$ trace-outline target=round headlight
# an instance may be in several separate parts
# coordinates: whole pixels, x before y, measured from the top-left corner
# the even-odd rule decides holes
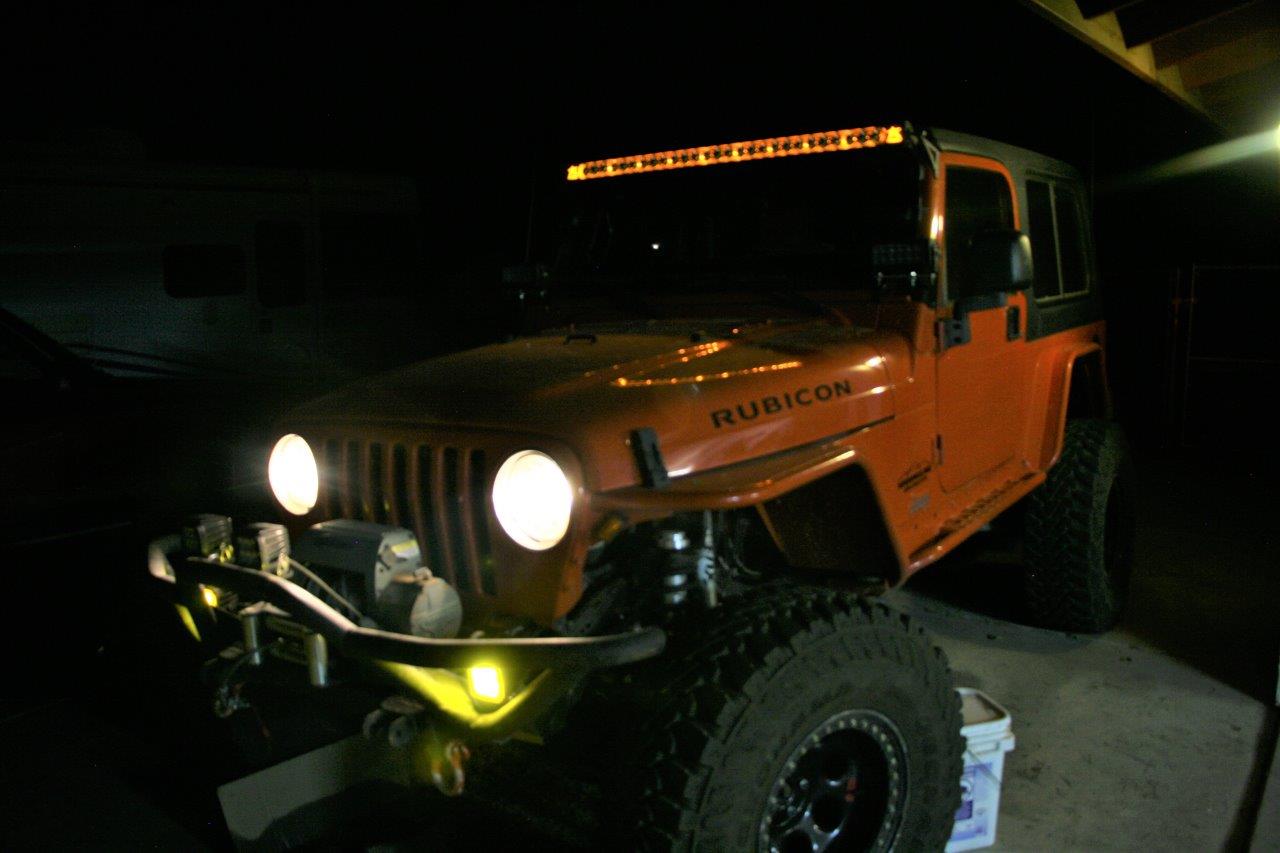
[[[563,539],[568,529],[572,512],[573,490],[563,470],[550,456],[535,450],[522,450],[509,457],[497,471],[492,496],[495,513],[504,530],[516,543],[530,550],[541,551],[553,547]]]
[[[284,509],[295,515],[305,515],[316,505],[318,494],[318,470],[314,454],[305,439],[296,434],[288,434],[278,440],[271,453],[268,466],[268,479],[275,497]]]

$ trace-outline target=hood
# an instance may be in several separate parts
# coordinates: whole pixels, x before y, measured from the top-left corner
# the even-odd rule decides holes
[[[408,366],[315,400],[296,411],[290,421],[299,424],[372,423],[496,430],[559,439],[577,451],[589,489],[601,491],[635,484],[639,478],[629,442],[633,430],[647,427],[655,430],[665,464],[673,477],[758,457],[868,425],[893,415],[893,389],[876,333],[864,328],[809,321],[784,325],[762,324],[706,339],[692,326],[526,338],[476,349]]]

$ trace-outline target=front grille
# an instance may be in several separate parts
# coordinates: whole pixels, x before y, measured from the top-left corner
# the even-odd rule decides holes
[[[355,518],[413,529],[431,570],[464,591],[476,591],[492,595],[497,593],[491,551],[487,507],[487,476],[484,451],[477,449],[330,438],[323,443],[323,468],[325,472],[322,508],[327,517]]]

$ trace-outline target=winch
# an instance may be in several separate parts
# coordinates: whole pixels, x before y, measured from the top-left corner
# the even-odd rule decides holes
[[[379,627],[422,637],[447,638],[456,636],[462,620],[462,606],[456,590],[446,581],[433,575],[422,563],[421,549],[413,533],[405,529],[356,520],[340,519],[318,523],[301,534],[294,543],[293,558],[322,577]]]
[[[230,517],[202,514],[189,519],[183,530],[183,549],[187,554],[231,562],[242,567],[268,572],[289,579],[356,617],[362,625],[427,638],[451,638],[457,636],[462,620],[462,606],[457,591],[446,581],[437,577],[422,562],[421,548],[411,530],[351,519],[324,521],[306,530],[291,543],[287,528],[280,524],[257,523],[233,527]]]

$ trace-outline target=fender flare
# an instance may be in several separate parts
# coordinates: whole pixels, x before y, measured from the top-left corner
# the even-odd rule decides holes
[[[1037,360],[1033,391],[1032,411],[1043,411],[1042,420],[1030,419],[1028,440],[1029,458],[1038,459],[1037,469],[1047,471],[1057,462],[1062,452],[1070,395],[1078,364],[1088,359],[1096,359],[1100,368],[1098,380],[1101,384],[1101,400],[1106,412],[1110,413],[1111,405],[1110,391],[1106,377],[1104,348],[1098,341],[1082,341],[1051,350]],[[1045,405],[1036,405],[1041,399]]]
[[[854,468],[862,471],[870,488],[870,496],[879,511],[882,525],[900,572],[906,564],[907,554],[892,525],[884,522],[886,516],[883,487],[856,444],[857,435],[891,420],[891,416],[856,429],[794,448],[675,479],[666,488],[632,487],[592,495],[591,507],[600,512],[618,511],[626,515],[650,518],[669,513],[708,510],[729,510],[762,506],[767,502]]]

